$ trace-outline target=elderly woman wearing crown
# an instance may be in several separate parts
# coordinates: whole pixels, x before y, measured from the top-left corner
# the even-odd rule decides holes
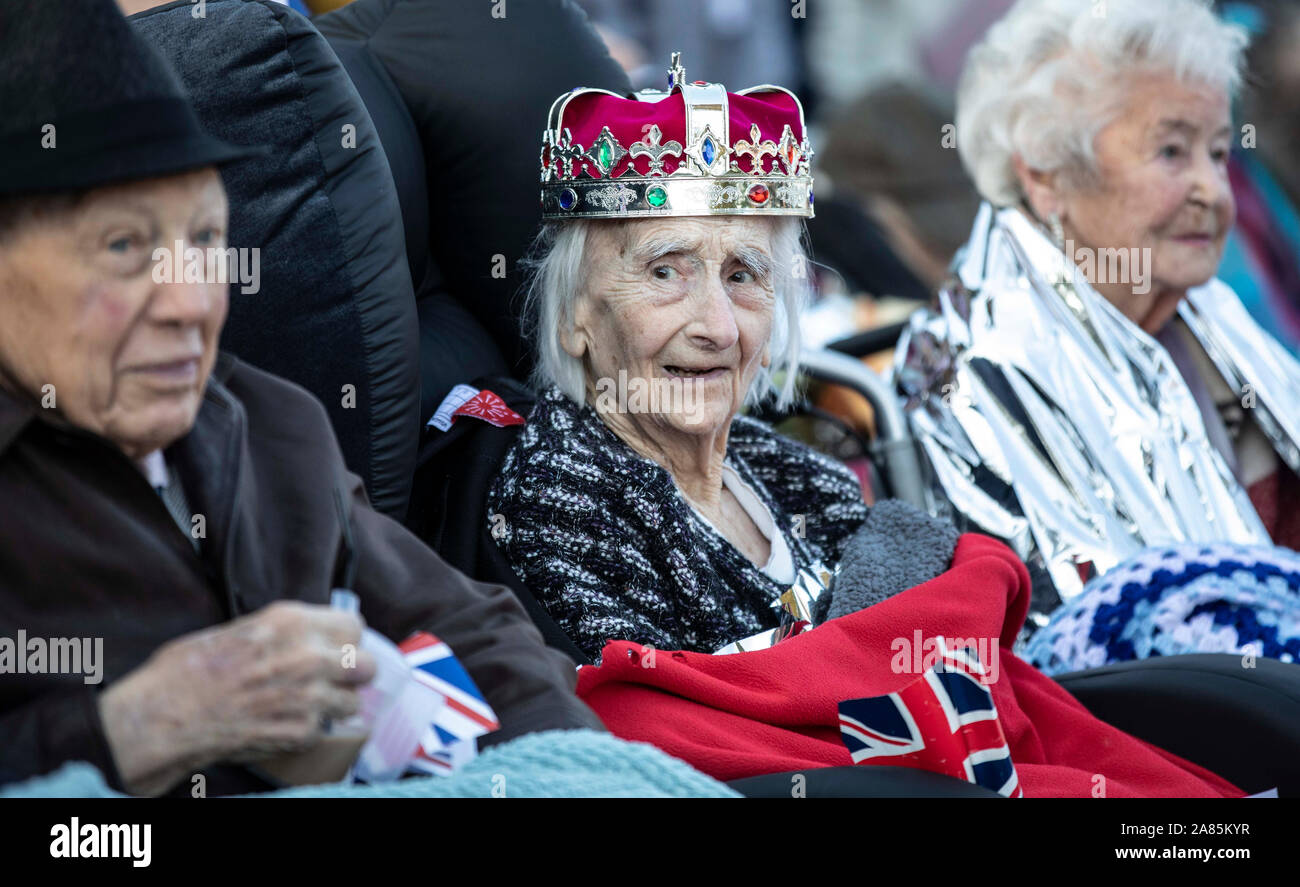
[[[544,218],[531,294],[542,395],[489,493],[489,513],[505,517],[505,532],[496,534],[516,571],[580,648],[596,659],[607,639],[627,639],[666,648],[710,651],[779,625],[784,591],[818,589],[823,566],[837,563],[845,541],[868,517],[859,483],[845,468],[737,413],[762,397],[791,400],[800,311],[807,297],[800,222],[814,213],[808,149],[800,105],[793,94],[771,85],[729,94],[722,85],[687,81],[677,65],[670,73],[671,93],[647,92],[628,99],[598,90],[577,90],[557,100],[542,152],[542,203]]]
[[[1244,34],[1218,20],[1202,0],[1109,4],[1100,16],[1089,0],[1022,0],[973,48],[959,89],[956,128],[962,159],[986,201],[937,310],[916,315],[898,351],[897,380],[933,472],[936,499],[969,524],[1010,542],[1022,557],[1045,572],[1034,603],[1040,618],[1080,592],[1085,582],[1149,546],[1183,543],[1287,544],[1300,543],[1295,497],[1300,491],[1300,367],[1246,312],[1233,292],[1214,277],[1235,212],[1226,164],[1235,139],[1230,103],[1240,80]],[[1120,645],[1096,656],[1132,656],[1133,648]]]

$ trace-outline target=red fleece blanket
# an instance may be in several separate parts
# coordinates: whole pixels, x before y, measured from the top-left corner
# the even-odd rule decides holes
[[[1154,796],[1240,797],[1245,793],[1212,773],[1096,719],[1061,686],[1010,652],[1029,605],[1029,582],[1026,568],[1004,544],[970,533],[959,540],[951,569],[937,578],[862,611],[832,621],[762,651],[721,656],[653,650],[622,640],[605,645],[601,667],[582,667],[577,691],[617,737],[648,742],[720,780],[816,767],[853,765],[839,734],[838,705],[841,701],[894,692],[915,679],[923,653],[912,649],[917,637],[981,640],[981,658],[997,653],[991,690],[1025,797]]]

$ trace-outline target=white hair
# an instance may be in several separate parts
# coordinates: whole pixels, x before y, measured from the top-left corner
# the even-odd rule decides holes
[[[569,354],[560,343],[561,332],[573,329],[574,307],[585,285],[587,266],[584,259],[593,220],[548,221],[540,231],[524,264],[532,274],[526,290],[524,310],[526,337],[536,345],[536,360],[532,382],[538,389],[555,385],[576,404],[586,401],[587,382],[584,361]],[[770,343],[770,366],[760,369],[746,395],[745,405],[754,405],[772,397],[780,409],[789,406],[795,399],[797,367],[800,344],[799,318],[809,299],[811,266],[802,242],[805,229],[802,220],[796,217],[772,217],[772,283],[775,299]]]
[[[1095,136],[1119,114],[1127,85],[1135,73],[1166,72],[1183,82],[1208,85],[1233,98],[1241,82],[1247,36],[1244,30],[1217,19],[1207,0],[1021,0],[970,51],[958,88],[956,122],[957,146],[965,167],[982,196],[999,207],[1019,204],[1024,197],[1012,161],[1018,154],[1029,168],[1062,173],[1067,184],[1079,185],[1096,181]]]

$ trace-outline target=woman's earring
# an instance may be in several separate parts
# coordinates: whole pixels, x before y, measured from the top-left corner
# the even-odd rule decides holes
[[[1054,286],[1060,291],[1064,292],[1064,288],[1068,286],[1070,278],[1067,265],[1073,260],[1066,253],[1066,247],[1063,224],[1059,215],[1054,212],[1049,217],[1048,221],[1054,244],[1061,253],[1060,262],[1057,268],[1053,282]]]
[[[1073,264],[1073,257],[1068,254],[1063,224],[1059,214],[1053,212],[1049,217],[1049,224],[1054,243],[1061,254],[1054,278],[1053,285],[1061,295],[1068,297],[1073,289],[1073,276],[1069,266]]]
[[[1063,224],[1059,215],[1054,212],[1049,217],[1049,223],[1054,243],[1064,254],[1065,251],[1065,238]]]

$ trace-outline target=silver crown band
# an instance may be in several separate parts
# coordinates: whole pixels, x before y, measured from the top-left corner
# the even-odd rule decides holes
[[[542,184],[542,214],[546,219],[652,217],[686,215],[812,215],[811,178],[733,176],[729,175],[709,179],[698,177],[620,177],[609,179],[560,180]]]

